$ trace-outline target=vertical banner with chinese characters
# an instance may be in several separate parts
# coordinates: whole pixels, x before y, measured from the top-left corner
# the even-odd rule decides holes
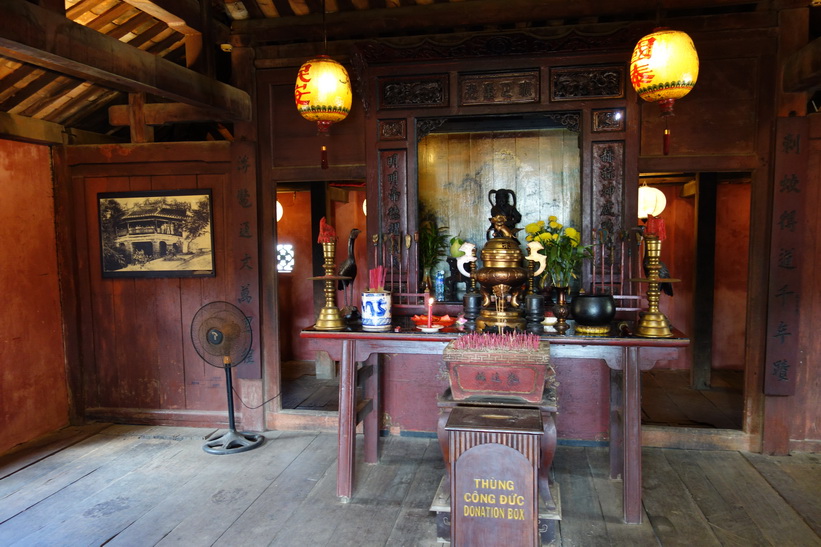
[[[799,363],[801,358],[799,344],[799,306],[801,299],[801,267],[802,229],[805,214],[803,206],[806,190],[808,151],[808,135],[806,117],[792,117],[777,119],[774,178],[772,206],[772,226],[765,367],[764,372],[764,394],[782,396],[794,394]]]
[[[390,291],[402,285],[398,272],[402,271],[409,272],[408,266],[404,263],[400,269],[399,261],[403,259],[399,246],[394,242],[399,242],[407,230],[407,167],[406,162],[407,150],[380,150],[380,162],[379,167],[381,202],[381,227],[380,242],[381,262],[389,272],[386,283],[390,285]]]
[[[227,222],[225,238],[227,249],[227,261],[226,274],[229,280],[226,285],[230,302],[237,305],[249,319],[254,343],[244,362],[236,368],[236,373],[239,378],[254,379],[262,377],[259,355],[259,323],[257,319],[259,307],[259,279],[257,218],[256,157],[255,143],[243,140],[236,140],[231,144],[232,156],[230,183],[226,198]]]
[[[612,238],[622,230],[627,228],[623,223],[624,165],[624,142],[620,141],[592,142],[592,177],[593,181],[592,190],[592,227],[597,232],[604,242],[612,243]],[[598,262],[593,267],[609,268],[620,263],[611,255],[609,256],[610,264],[600,264],[606,258],[601,253],[594,259]]]

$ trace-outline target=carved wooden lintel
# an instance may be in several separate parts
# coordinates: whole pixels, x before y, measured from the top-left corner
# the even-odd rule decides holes
[[[550,73],[550,101],[562,101],[600,98],[622,98],[624,94],[624,83],[625,67],[620,65],[612,66],[582,67],[571,67],[551,68]]]
[[[459,106],[474,105],[499,104],[534,103],[539,101],[540,94],[539,77],[539,70],[507,73],[475,74],[463,74],[459,76]]]
[[[402,108],[439,107],[447,106],[449,101],[448,88],[448,74],[437,74],[439,75],[380,79],[379,86],[379,109]]]

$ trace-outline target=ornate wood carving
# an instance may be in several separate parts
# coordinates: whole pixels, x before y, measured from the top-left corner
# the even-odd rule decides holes
[[[567,129],[576,133],[580,133],[580,128],[581,112],[560,112],[558,113],[545,113],[544,117],[548,118]]]
[[[445,123],[448,118],[426,118],[417,120],[417,142],[423,138]]]
[[[382,225],[381,230],[383,234],[399,235],[406,232],[407,220],[407,150],[380,150],[379,170],[381,201],[381,217]]]
[[[378,120],[378,139],[382,141],[403,140],[407,138],[407,119],[391,119],[389,120]]]
[[[625,67],[617,65],[604,67],[572,67],[554,68],[550,70],[550,101],[560,101],[599,98],[620,98],[624,96],[624,79]]]
[[[612,234],[623,227],[623,202],[624,164],[624,141],[613,141],[611,142],[592,142],[593,205],[593,218],[596,229]]]
[[[631,51],[637,40],[646,33],[646,26],[625,27],[599,34],[590,34],[564,29],[542,29],[530,32],[514,31],[503,33],[472,35],[460,41],[439,42],[435,38],[423,37],[410,44],[404,39],[401,44],[386,40],[362,42],[357,45],[357,54],[365,64],[399,63],[413,61],[433,61],[443,59],[489,57],[516,55],[542,55],[571,52],[592,51]]]
[[[601,132],[624,131],[625,127],[625,110],[619,108],[615,109],[593,110],[592,127],[592,132]]]
[[[459,105],[505,104],[526,103],[538,102],[540,94],[539,77],[539,70],[522,72],[485,74],[463,74],[459,76]]]
[[[379,105],[381,109],[396,108],[442,107],[448,105],[448,74],[441,74],[427,77],[416,77],[381,79],[379,83],[380,100]]]

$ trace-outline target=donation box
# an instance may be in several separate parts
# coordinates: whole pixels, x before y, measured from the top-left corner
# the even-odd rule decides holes
[[[451,462],[451,543],[452,547],[509,546],[540,546],[538,528],[538,470],[540,458],[540,437],[544,433],[539,409],[517,408],[489,408],[464,406],[453,408],[446,424]]]

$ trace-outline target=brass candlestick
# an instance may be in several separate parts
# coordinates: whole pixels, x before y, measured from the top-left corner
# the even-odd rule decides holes
[[[641,313],[636,332],[638,336],[654,338],[665,338],[673,336],[669,321],[664,314],[659,311],[660,287],[660,282],[678,282],[678,279],[663,279],[659,277],[660,264],[661,242],[655,234],[645,234],[646,271],[647,277],[635,280],[648,284],[647,294],[648,304],[648,310]]]
[[[321,243],[323,252],[323,269],[326,275],[318,277],[312,277],[308,279],[319,281],[324,281],[324,289],[325,303],[319,314],[316,322],[314,328],[318,330],[343,330],[346,326],[339,309],[336,305],[335,290],[336,283],[340,280],[350,279],[350,277],[334,275],[336,268],[334,260],[336,240]]]

